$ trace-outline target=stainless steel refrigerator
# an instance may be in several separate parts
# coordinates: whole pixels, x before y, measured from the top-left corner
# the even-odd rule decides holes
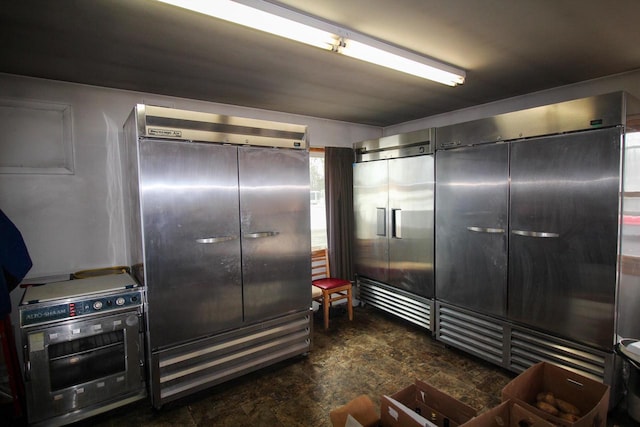
[[[640,287],[620,286],[620,240],[625,231],[621,213],[624,176],[623,162],[628,150],[624,138],[631,128],[626,126],[628,115],[639,111],[637,102],[623,93],[613,93],[515,112],[438,129],[436,149],[436,337],[441,341],[518,372],[540,361],[549,361],[611,384],[617,381],[618,363],[614,350],[622,324],[629,325],[623,333],[640,334],[640,316],[637,310],[621,310],[623,300],[638,300]]]
[[[147,360],[152,400],[155,406],[286,358],[308,352],[310,347],[310,276],[309,173],[304,127],[300,126],[138,105],[125,125],[131,189],[131,254],[133,270],[146,287]]]
[[[549,137],[514,143],[511,150],[508,314],[510,319],[606,351],[611,351],[614,344],[617,245],[618,241],[621,129],[617,127]]]
[[[355,143],[356,161],[354,168],[355,252],[355,263],[360,299],[365,302],[411,321],[425,328],[431,328],[430,313],[434,287],[433,270],[433,245],[434,162],[432,152],[432,130],[426,130]]]
[[[436,292],[438,300],[491,315],[506,316],[507,302],[507,286],[509,175],[509,146],[505,144],[490,144],[436,152],[436,254]]]

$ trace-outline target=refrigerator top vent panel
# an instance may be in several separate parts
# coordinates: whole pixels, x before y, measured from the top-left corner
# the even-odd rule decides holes
[[[300,125],[199,112],[147,105],[138,104],[134,111],[139,136],[146,137],[241,145],[261,146],[300,149],[308,148],[306,126]]]
[[[354,143],[353,147],[356,153],[356,161],[361,162],[422,155],[427,154],[432,154],[434,151],[434,129],[430,128],[417,131],[406,133],[388,136],[377,139],[368,140]]]
[[[627,117],[635,115],[640,111],[638,101],[624,92],[611,93],[584,98],[502,114],[491,117],[441,127],[436,129],[436,150],[440,150],[480,144],[521,139],[623,125],[626,125]]]

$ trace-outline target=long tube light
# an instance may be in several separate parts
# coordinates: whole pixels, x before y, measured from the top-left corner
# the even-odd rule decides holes
[[[262,0],[157,0],[162,2],[252,28],[354,58],[434,81],[451,86],[464,83],[466,75],[464,71],[456,68],[379,41],[370,37],[350,31],[329,23]]]

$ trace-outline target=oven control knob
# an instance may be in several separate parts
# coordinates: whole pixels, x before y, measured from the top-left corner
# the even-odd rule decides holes
[[[117,304],[115,305],[121,306],[125,304],[125,299],[122,297],[118,297],[115,302]]]
[[[95,310],[99,310],[102,309],[103,305],[104,304],[100,301],[96,301],[93,303],[93,307]]]

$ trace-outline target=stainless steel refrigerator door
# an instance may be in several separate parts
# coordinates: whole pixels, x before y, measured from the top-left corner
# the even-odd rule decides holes
[[[621,130],[614,128],[544,138],[514,143],[512,147],[511,166],[511,213],[509,273],[509,315],[511,319],[589,345],[610,351],[613,345],[615,303]]]
[[[355,238],[355,252],[354,256],[355,272],[359,275],[384,282],[388,282],[389,245],[388,240],[388,164],[386,160],[354,164],[354,184]]]
[[[242,292],[238,211],[237,156],[235,147],[208,144],[151,140],[142,139],[140,143],[140,184],[148,310],[149,337],[152,350],[190,340],[219,331],[242,325]]]
[[[509,148],[507,144],[493,144],[436,152],[436,296],[440,300],[479,312],[500,316],[506,316],[507,300],[507,246],[509,179]]]
[[[244,311],[245,322],[257,321],[309,307],[311,303],[310,185],[308,152],[299,150],[240,147],[239,151],[239,170],[243,265]]]
[[[389,242],[389,284],[415,294],[431,298],[434,293],[434,157],[429,155],[389,160],[389,208],[388,212]]]

